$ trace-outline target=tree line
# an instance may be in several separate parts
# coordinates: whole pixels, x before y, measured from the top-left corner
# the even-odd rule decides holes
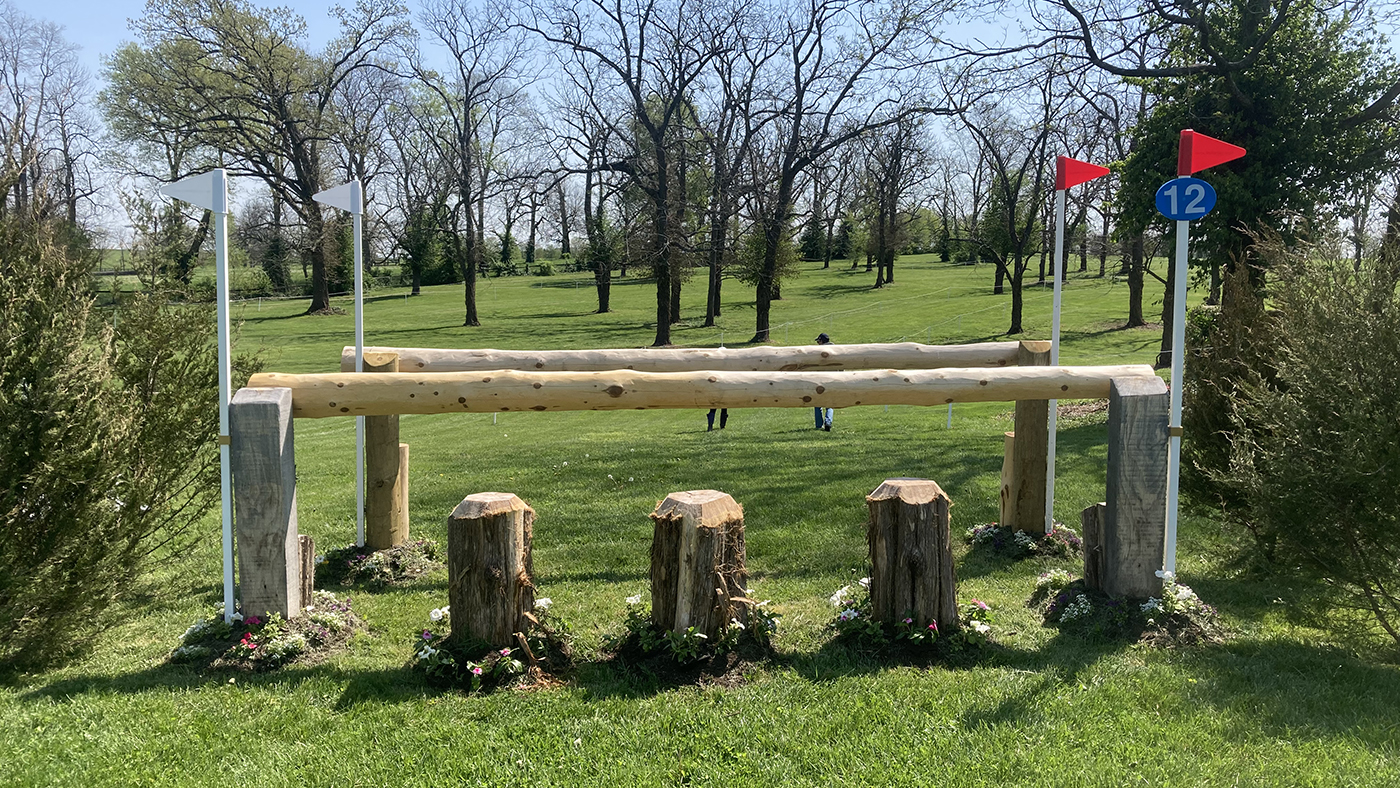
[[[1220,207],[1199,226],[1192,268],[1217,304],[1234,265],[1251,265],[1253,288],[1264,288],[1264,266],[1250,264],[1250,234],[1264,224],[1300,238],[1325,230],[1344,239],[1358,262],[1397,232],[1394,173],[1400,65],[1370,23],[1385,7],[1235,0],[1127,7],[1109,1],[1035,0],[1010,46],[959,42],[945,32],[996,9],[948,0],[669,0],[496,3],[489,0],[428,0],[412,15],[394,0],[365,0],[333,11],[340,33],[317,52],[297,16],[241,0],[151,0],[132,26],[133,41],[108,56],[99,81],[68,65],[72,107],[49,92],[42,125],[12,120],[14,145],[41,136],[44,155],[17,156],[44,170],[7,186],[7,205],[33,200],[35,177],[51,177],[50,196],[75,222],[104,170],[141,184],[124,201],[136,254],[152,277],[188,283],[209,230],[209,216],[145,198],[157,185],[218,165],[261,185],[240,196],[236,242],[273,288],[286,291],[300,265],[314,314],[350,277],[346,221],[313,202],[315,192],[353,177],[368,194],[367,266],[398,264],[410,285],[457,283],[463,287],[463,324],[480,325],[475,282],[491,272],[533,267],[546,245],[594,273],[598,312],[608,312],[612,280],[630,270],[656,284],[655,344],[668,345],[684,287],[705,287],[707,326],[721,316],[726,283],[754,289],[754,341],[768,340],[773,305],[800,258],[864,264],[876,288],[892,283],[900,254],[935,251],[944,260],[988,265],[993,293],[1010,292],[1009,335],[1023,331],[1023,288],[1057,274],[1048,258],[1054,157],[1061,154],[1109,164],[1114,174],[1070,194],[1068,269],[1123,277],[1129,290],[1128,327],[1147,324],[1160,296],[1164,365],[1170,354],[1171,268],[1152,263],[1170,247],[1170,227],[1151,209],[1154,188],[1173,174],[1176,131],[1189,127],[1249,147],[1250,156],[1212,173]],[[72,50],[42,46],[10,60],[42,74],[44,52]],[[59,32],[9,9],[10,31],[22,22],[61,42]]]

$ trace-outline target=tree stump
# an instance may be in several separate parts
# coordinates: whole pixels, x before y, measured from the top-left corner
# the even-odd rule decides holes
[[[514,646],[514,633],[524,631],[534,608],[534,590],[531,551],[534,511],[512,493],[484,492],[467,496],[452,513],[447,522],[450,615],[452,626],[451,638],[460,642],[482,641],[494,647]]]
[[[899,478],[887,480],[866,498],[869,509],[867,534],[872,570],[869,589],[873,616],[889,624],[910,616],[921,623],[934,619],[945,631],[957,623],[956,587],[950,535],[950,499],[932,480]]]
[[[409,537],[408,496],[408,445],[400,443],[399,415],[365,416],[365,465],[366,495],[365,500],[366,546],[372,550],[381,550],[403,544]],[[398,372],[398,354],[390,352],[364,353],[364,372]]]
[[[731,618],[746,619],[747,601],[743,508],[728,494],[713,489],[671,493],[650,515],[654,522],[651,569],[652,622],[658,626],[677,633],[692,627],[714,640]]]

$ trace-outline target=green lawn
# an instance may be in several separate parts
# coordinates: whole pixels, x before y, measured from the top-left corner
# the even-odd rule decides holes
[[[999,614],[995,646],[975,668],[927,670],[869,659],[830,642],[826,598],[864,564],[864,495],[890,475],[936,479],[952,498],[955,531],[996,518],[1002,432],[1010,426],[1010,404],[956,405],[949,430],[946,409],[860,408],[838,411],[833,433],[812,431],[809,411],[732,410],[728,430],[708,434],[700,411],[403,416],[402,437],[412,445],[411,511],[414,533],[444,540],[444,517],[465,494],[485,490],[515,491],[535,508],[535,566],[540,588],[576,631],[582,665],[565,688],[477,696],[431,689],[406,668],[409,638],[446,598],[445,572],[390,592],[353,594],[372,631],[326,664],[237,679],[166,664],[165,657],[190,622],[221,599],[216,517],[202,551],[154,578],[157,594],[130,602],[124,618],[82,663],[0,685],[0,785],[41,785],[1006,785],[1400,785],[1400,673],[1373,641],[1320,628],[1301,612],[1320,592],[1288,577],[1252,571],[1240,556],[1246,540],[1205,518],[1183,517],[1179,574],[1221,611],[1234,636],[1224,645],[1174,650],[1079,640],[1042,627],[1024,604],[1039,571],[1073,562],[1037,559],[1016,563],[971,556],[958,544],[960,597],[988,599]],[[675,687],[627,676],[598,660],[603,634],[619,630],[627,597],[646,589],[652,507],[671,490],[724,489],[745,506],[752,591],[783,613],[777,656],[732,689]],[[614,314],[596,315],[587,277],[489,279],[481,284],[482,328],[462,328],[461,288],[373,292],[365,309],[369,344],[459,347],[555,348],[648,345],[652,285],[623,279],[613,286]],[[824,330],[838,342],[913,340],[947,343],[995,340],[1006,329],[1008,297],[990,296],[991,271],[913,259],[900,260],[895,285],[875,292],[866,273],[805,268],[775,307],[775,342],[802,345]],[[300,527],[324,549],[354,540],[353,420],[326,419],[297,422]],[[331,371],[352,335],[351,316],[303,317],[304,301],[240,305],[238,349],[263,351],[271,371]],[[1065,363],[1150,363],[1159,343],[1158,329],[1123,331],[1127,287],[1075,277],[1065,291]],[[1061,425],[1057,515],[1067,522],[1103,495],[1106,428],[1093,418]],[[732,282],[720,328],[700,328],[704,295],[699,277],[686,288],[684,323],[672,334],[677,345],[741,344],[752,335],[752,296]],[[1049,290],[1027,290],[1027,337],[1048,335]]]

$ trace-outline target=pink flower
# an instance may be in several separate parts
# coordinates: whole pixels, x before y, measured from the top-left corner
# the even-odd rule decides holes
[[[256,616],[252,616],[245,620],[246,625],[251,626],[256,626],[262,624],[262,620]]]
[[[938,625],[937,627],[936,619],[928,624],[928,629],[938,633]]]
[[[473,674],[478,676],[482,674],[483,671],[481,667],[473,667],[472,672]]]
[[[421,637],[425,640],[432,640],[433,634],[428,630],[424,630]]]
[[[500,655],[504,657],[511,655],[511,649],[507,648],[503,648],[500,652]]]
[[[911,618],[907,618],[902,622],[905,624],[911,624],[913,623],[913,619]]]
[[[972,603],[977,607],[982,610],[988,610],[989,606],[984,602],[975,598]]]

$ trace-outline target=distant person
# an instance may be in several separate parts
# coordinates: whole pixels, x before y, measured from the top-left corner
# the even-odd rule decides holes
[[[834,412],[832,408],[823,408],[819,406],[815,408],[815,428],[820,430],[831,431]],[[827,333],[823,332],[816,337],[816,341],[818,345],[827,345],[832,344],[832,340]]]
[[[720,420],[720,429],[724,430],[727,423],[727,409],[716,409],[713,408],[708,411],[707,417],[708,425],[707,431],[713,431],[716,413],[719,410]]]

